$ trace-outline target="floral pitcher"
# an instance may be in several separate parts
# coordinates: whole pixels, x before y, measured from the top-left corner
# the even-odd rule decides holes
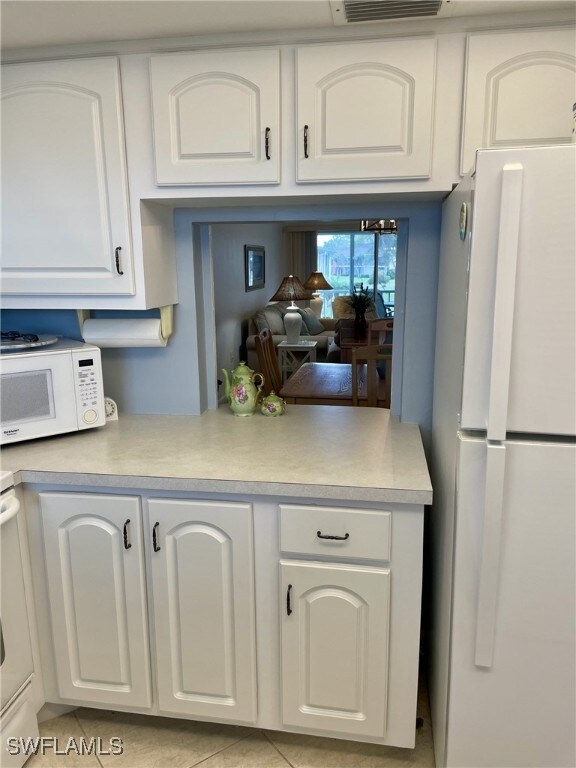
[[[264,382],[264,378],[261,373],[256,373],[242,361],[231,373],[231,382],[227,369],[221,369],[224,376],[225,392],[232,412],[237,416],[250,416],[255,413],[258,403]],[[256,387],[254,382],[259,379],[260,383]]]

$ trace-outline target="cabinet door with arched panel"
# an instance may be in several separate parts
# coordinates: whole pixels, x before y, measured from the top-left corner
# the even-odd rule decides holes
[[[151,564],[159,707],[162,712],[231,719],[248,723],[256,721],[256,662],[252,506],[247,503],[206,501],[182,499],[150,499],[148,503]]]
[[[135,293],[119,63],[116,56],[3,65],[1,100],[2,162],[1,168],[2,202],[2,292],[6,297],[55,295],[60,296],[130,296]],[[67,306],[79,306],[72,299]]]
[[[282,596],[285,601],[282,622],[282,691],[284,724],[359,736],[384,737],[386,733],[388,690],[388,663],[390,596],[390,569],[331,563],[281,561]]]
[[[305,46],[297,48],[297,178],[298,182],[405,178],[424,178],[430,176],[431,163],[435,83],[436,40],[430,37]]]
[[[573,125],[572,108],[576,100],[576,30],[572,27],[505,32],[477,33],[468,36],[467,47],[466,78],[461,157],[461,174],[468,172],[473,167],[475,150],[482,148],[503,148],[552,145],[570,143]]]
[[[43,492],[40,497],[56,676],[59,694],[62,700],[77,703],[130,707],[149,707],[151,703],[151,678],[147,623],[145,573],[143,556],[140,502],[139,497],[89,493]]]
[[[280,181],[280,141],[279,130],[280,68],[278,47],[223,51],[199,51],[181,54],[167,54],[150,57],[150,69],[157,185],[276,183]]]

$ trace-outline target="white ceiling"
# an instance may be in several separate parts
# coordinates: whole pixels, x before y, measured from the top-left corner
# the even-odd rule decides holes
[[[85,43],[96,43],[157,38],[188,37],[200,35],[335,27],[330,0],[0,0],[1,46],[4,51],[35,47]],[[496,2],[489,0],[445,0],[441,13],[443,17],[549,10],[576,9],[576,0],[503,0]]]

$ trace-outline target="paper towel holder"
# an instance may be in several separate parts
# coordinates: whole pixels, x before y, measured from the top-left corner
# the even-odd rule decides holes
[[[159,307],[160,315],[160,321],[161,335],[163,340],[166,342],[173,332],[173,305],[167,305]],[[90,310],[86,309],[77,309],[76,311],[80,333],[83,338],[83,326],[85,321],[90,318]]]

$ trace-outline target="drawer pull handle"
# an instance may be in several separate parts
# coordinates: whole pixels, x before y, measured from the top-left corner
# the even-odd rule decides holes
[[[325,535],[320,532],[322,531],[317,531],[317,537],[321,539],[328,540],[332,540],[343,541],[349,539],[350,534],[348,533],[347,532],[344,536],[330,535]]]
[[[132,545],[128,538],[128,526],[131,522],[130,519],[127,519],[123,527],[123,533],[124,547],[126,550],[130,549]]]
[[[290,615],[291,615],[292,611],[291,604],[291,594],[292,586],[293,585],[289,584],[287,590],[286,608],[288,617]]]
[[[153,539],[153,548],[154,552],[158,552],[162,548],[158,545],[157,538],[157,529],[159,525],[159,522],[156,522],[153,527],[152,537]]]

